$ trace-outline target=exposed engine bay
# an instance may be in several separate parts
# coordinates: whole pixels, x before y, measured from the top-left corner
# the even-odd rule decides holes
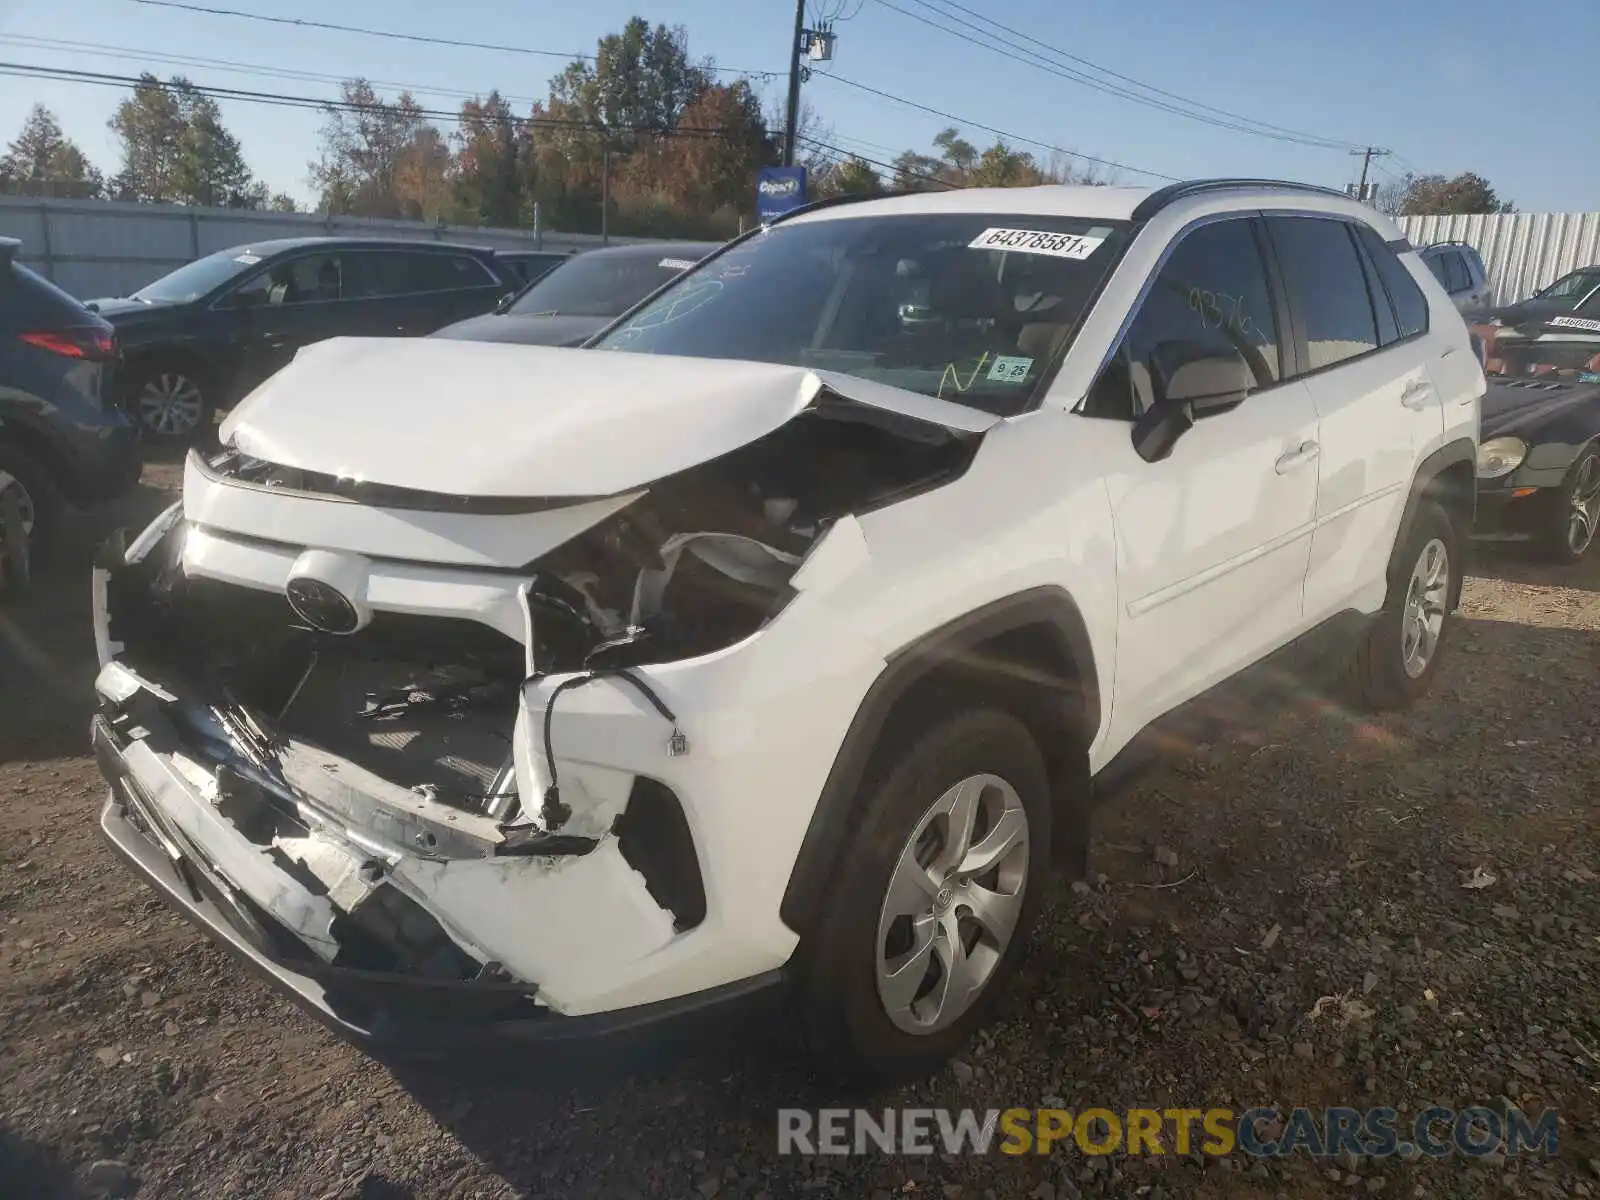
[[[381,612],[351,635],[319,631],[279,595],[184,573],[181,524],[143,562],[114,579],[117,636],[131,665],[160,680],[176,669],[285,735],[304,738],[399,787],[423,791],[439,802],[511,821],[520,815],[511,769],[510,733],[527,679],[571,672],[611,672],[710,653],[755,633],[788,603],[790,580],[809,551],[839,517],[880,507],[959,476],[979,439],[859,405],[821,403],[762,439],[651,485],[636,501],[521,569],[530,636],[526,646],[473,620]],[[276,491],[399,507],[444,507],[467,502],[313,476],[225,451],[208,464],[215,477]]]

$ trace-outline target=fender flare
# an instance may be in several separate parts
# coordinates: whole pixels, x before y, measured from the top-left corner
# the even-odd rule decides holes
[[[780,907],[780,916],[790,928],[802,934],[812,926],[827,892],[851,826],[850,820],[867,767],[896,704],[932,672],[959,659],[967,651],[995,637],[1021,628],[1039,628],[1054,638],[1077,674],[1085,747],[1099,729],[1101,714],[1098,674],[1086,623],[1074,599],[1059,586],[1040,586],[991,602],[927,633],[887,657],[885,665],[863,699],[841,743],[800,846]]]
[[[1472,439],[1463,437],[1455,439],[1429,454],[1417,467],[1391,551],[1390,576],[1397,570],[1396,559],[1409,538],[1421,503],[1430,496],[1433,482],[1447,470],[1465,464],[1472,473],[1473,482],[1464,495],[1445,498],[1466,511],[1466,523],[1460,531],[1462,546],[1466,544],[1476,514],[1477,488],[1476,466],[1477,446]],[[1451,609],[1460,601],[1461,581],[1459,572]]]

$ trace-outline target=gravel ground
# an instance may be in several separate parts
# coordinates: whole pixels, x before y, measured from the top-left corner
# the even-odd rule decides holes
[[[828,1103],[783,1035],[719,1046],[674,1046],[623,1061],[585,1056],[507,1062],[490,1078],[379,1066],[321,1031],[165,910],[103,847],[94,819],[104,791],[83,745],[92,661],[83,573],[106,518],[81,521],[53,573],[31,596],[0,605],[0,1147],[0,1196],[343,1198],[570,1196],[960,1198],[1600,1195],[1600,554],[1572,572],[1547,571],[1509,555],[1481,556],[1436,694],[1413,713],[1372,723],[1295,694],[1254,730],[1180,756],[1101,816],[1087,884],[1061,888],[1044,913],[1026,967],[991,1031],[937,1078],[872,1102],[908,1106],[1390,1106],[1412,1114],[1432,1103],[1560,1108],[1558,1160],[1399,1162],[1086,1158],[1073,1151],[1031,1158],[799,1158],[775,1154],[775,1108]],[[177,483],[172,466],[153,466],[119,520],[151,515]]]

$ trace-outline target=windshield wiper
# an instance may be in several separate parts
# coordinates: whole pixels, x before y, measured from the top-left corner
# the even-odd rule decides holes
[[[553,309],[528,312],[518,314],[533,317],[552,317],[560,314],[558,310]]]

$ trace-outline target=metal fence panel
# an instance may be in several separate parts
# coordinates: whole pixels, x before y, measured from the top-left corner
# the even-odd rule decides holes
[[[1465,241],[1479,251],[1495,289],[1496,303],[1507,304],[1522,300],[1575,268],[1600,263],[1600,213],[1515,213],[1400,217],[1399,223],[1411,242],[1418,246],[1444,241]]]
[[[455,242],[503,250],[541,248],[557,251],[596,248],[603,243],[598,235],[553,233],[530,230],[440,226],[424,222],[114,202],[0,197],[0,235],[21,240],[20,260],[79,298],[126,295],[191,260],[217,251],[277,238],[329,235]],[[611,237],[612,244],[675,240]]]

